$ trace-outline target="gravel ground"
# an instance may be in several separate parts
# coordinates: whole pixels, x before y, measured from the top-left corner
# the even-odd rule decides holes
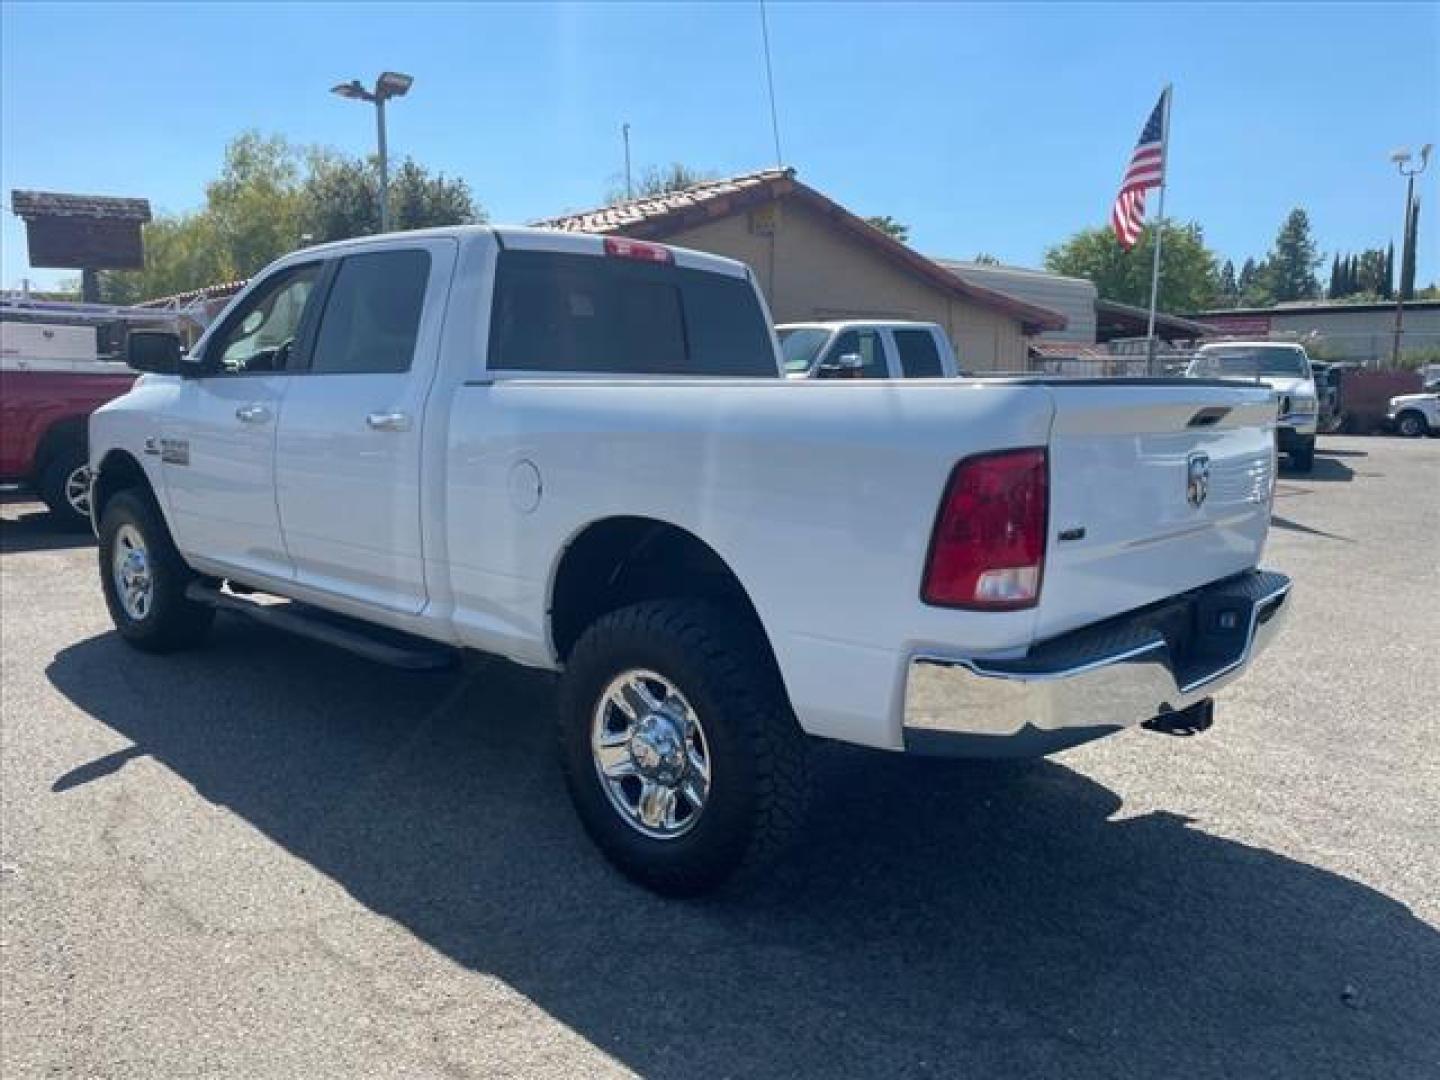
[[[208,648],[161,659],[129,652],[110,632],[88,541],[54,534],[36,505],[3,506],[0,600],[3,604],[0,1071],[6,1077],[685,1076],[1440,1077],[1440,555],[1440,441],[1327,438],[1310,477],[1283,476],[1267,562],[1296,578],[1295,612],[1285,635],[1248,678],[1222,695],[1215,729],[1193,740],[1133,732],[1038,763],[994,766],[910,760],[836,748],[822,753],[823,789],[808,844],[756,892],[698,903],[661,902],[617,879],[587,846],[549,755],[550,682],[504,664],[475,662],[452,674],[401,674],[224,617]]]

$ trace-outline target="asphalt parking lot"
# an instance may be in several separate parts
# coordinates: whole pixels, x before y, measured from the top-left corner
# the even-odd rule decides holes
[[[808,844],[767,883],[749,894],[696,903],[662,902],[618,879],[582,838],[550,756],[548,680],[503,664],[478,662],[450,674],[402,674],[224,617],[207,648],[170,659],[136,655],[110,632],[88,539],[54,533],[36,504],[5,504],[0,532],[1,675],[0,1072],[6,1077],[398,1077],[644,1075],[675,1076],[1440,1077],[1440,440],[1327,438],[1310,477],[1282,475],[1267,562],[1296,578],[1295,610],[1286,634],[1248,678],[1222,695],[1214,729],[1190,740],[1133,732],[1038,763],[1004,766],[927,762],[833,748],[822,755],[822,788]]]

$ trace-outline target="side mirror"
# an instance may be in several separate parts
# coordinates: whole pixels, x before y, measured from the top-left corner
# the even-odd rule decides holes
[[[864,367],[863,357],[857,353],[847,353],[836,356],[831,356],[822,361],[818,368],[817,373],[819,377],[852,377]]]
[[[171,375],[180,373],[181,349],[179,336],[167,331],[151,330],[132,330],[127,337],[126,362],[129,367],[140,372]]]

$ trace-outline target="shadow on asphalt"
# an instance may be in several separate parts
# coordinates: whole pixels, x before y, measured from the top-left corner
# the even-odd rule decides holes
[[[10,553],[75,548],[95,544],[95,537],[86,530],[77,529],[72,531],[56,526],[54,518],[46,508],[33,509],[0,517],[0,553]]]
[[[165,659],[134,653],[109,634],[64,649],[47,670],[54,687],[136,747],[57,778],[56,789],[103,779],[132,755],[147,754],[454,962],[501,980],[626,1066],[650,1076],[774,1075],[1297,1076],[1420,1076],[1440,1057],[1433,1005],[1440,997],[1440,935],[1398,903],[1359,883],[1267,851],[1210,835],[1183,816],[1161,811],[1121,818],[1118,795],[1059,762],[976,767],[825,747],[814,825],[799,852],[754,892],[694,903],[662,902],[610,873],[583,838],[550,755],[551,680],[496,661],[444,674],[399,674],[223,616],[207,649]]]
[[[1279,476],[1284,479],[1305,482],[1351,482],[1356,474],[1350,466],[1330,456],[1323,451],[1317,451],[1313,461],[1312,472],[1300,472],[1291,467],[1287,459],[1282,455]]]

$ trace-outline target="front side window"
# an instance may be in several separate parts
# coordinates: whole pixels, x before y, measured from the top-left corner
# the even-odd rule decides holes
[[[320,264],[313,263],[278,273],[273,279],[262,284],[226,321],[211,344],[206,346],[206,356],[215,358],[211,366],[214,374],[223,375],[283,371],[294,366],[294,353],[305,313],[320,273]]]
[[[874,330],[850,330],[841,334],[827,352],[820,374],[835,377],[860,378],[885,378],[889,376],[883,339],[880,333]],[[859,369],[837,368],[839,359],[848,355],[859,355],[861,363]]]
[[[407,372],[412,363],[430,268],[430,255],[421,249],[373,252],[346,257],[340,262],[326,300],[310,367],[317,374],[368,374]]]
[[[821,349],[830,336],[830,330],[815,328],[788,328],[778,332],[785,372],[793,374],[805,374],[811,370]]]
[[[743,279],[676,266],[609,257],[550,252],[508,250],[499,254],[488,363],[490,370],[623,374],[666,374],[776,376],[777,369],[769,332],[752,287]]]
[[[940,353],[932,334],[923,330],[906,330],[896,329],[894,335],[904,378],[930,378],[944,376],[944,371]]]

